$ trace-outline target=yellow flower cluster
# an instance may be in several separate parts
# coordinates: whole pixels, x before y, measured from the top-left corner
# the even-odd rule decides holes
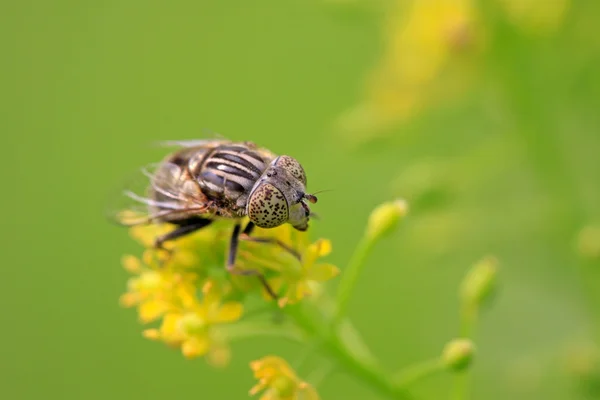
[[[319,400],[318,394],[314,388],[306,382],[300,379],[286,361],[281,358],[274,356],[268,356],[259,360],[253,361],[250,365],[255,377],[259,381],[250,391],[250,395],[254,395],[262,392],[260,400]]]
[[[256,277],[229,274],[224,269],[232,228],[231,222],[219,221],[195,233],[164,244],[164,249],[153,249],[154,238],[174,228],[167,225],[134,226],[130,231],[131,236],[146,248],[141,258],[130,255],[125,256],[122,261],[123,267],[133,275],[128,281],[126,293],[121,296],[121,304],[126,307],[137,307],[140,321],[145,324],[158,322],[158,326],[144,330],[144,337],[161,341],[172,347],[180,349],[184,356],[190,358],[206,356],[207,361],[216,366],[226,365],[230,357],[228,348],[227,329],[236,329],[234,323],[243,317],[243,299],[252,292],[260,292],[262,286]],[[236,266],[243,269],[257,269],[266,276],[267,281],[279,296],[277,304],[281,307],[295,303],[312,294],[315,286],[336,276],[339,270],[331,264],[318,262],[319,258],[329,255],[331,248],[330,241],[322,239],[310,244],[306,233],[294,231],[289,225],[266,230],[257,229],[253,237],[270,237],[276,239],[300,255],[301,262],[290,252],[274,244],[241,241]],[[273,301],[270,297],[263,292],[264,300]]]

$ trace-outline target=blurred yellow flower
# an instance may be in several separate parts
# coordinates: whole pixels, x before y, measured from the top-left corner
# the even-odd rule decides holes
[[[319,396],[314,387],[300,379],[285,360],[276,356],[267,356],[261,359],[251,362],[250,366],[254,373],[255,378],[259,381],[249,392],[252,397],[262,391],[263,393],[259,400],[318,400]]]
[[[279,306],[282,307],[288,304],[294,304],[301,300],[306,296],[313,294],[313,285],[319,282],[324,282],[333,278],[339,274],[339,269],[334,265],[327,263],[316,263],[319,258],[327,256],[331,251],[331,242],[325,239],[321,239],[305,248],[301,255],[302,263],[297,262],[282,268],[280,265],[273,265],[279,275],[268,280],[275,292],[281,295],[278,301]]]
[[[145,247],[141,259],[131,255],[123,256],[122,263],[124,268],[133,275],[128,281],[126,293],[121,296],[121,304],[126,307],[137,306],[140,320],[144,323],[160,320],[160,326],[144,331],[144,336],[149,339],[161,341],[172,347],[179,348],[185,357],[192,358],[205,356],[208,362],[216,366],[226,365],[230,357],[228,342],[231,333],[235,332],[236,326],[224,326],[235,322],[242,317],[243,307],[239,300],[252,292],[260,293],[262,286],[256,276],[245,276],[227,273],[225,269],[225,259],[229,248],[232,228],[231,221],[219,221],[200,231],[165,244],[165,249],[154,249],[155,238],[173,228],[166,225],[135,226],[130,231],[131,236]],[[326,255],[331,251],[331,243],[324,239],[310,245],[307,233],[294,230],[291,226],[285,225],[274,229],[256,229],[250,238],[241,235],[236,267],[257,270],[265,274],[272,285],[282,296],[278,305],[296,302],[311,293],[317,283],[327,280],[337,275],[338,269],[331,264],[317,263],[317,259]],[[251,238],[276,240],[280,244],[255,242]]]
[[[360,134],[369,134],[389,127],[412,116],[433,99],[436,92],[440,93],[438,79],[447,65],[451,54],[463,54],[465,49],[473,49],[478,39],[476,24],[476,12],[471,0],[415,0],[410,2],[404,1],[396,1],[385,26],[385,34],[386,41],[382,58],[371,74],[363,102],[340,117],[339,126],[343,133]],[[462,86],[460,76],[444,79],[446,94],[457,91],[451,87],[456,86],[460,92]]]
[[[122,261],[124,268],[130,272],[137,275],[128,280],[126,293],[121,296],[120,303],[126,307],[137,306],[140,320],[144,323],[152,322],[174,308],[180,308],[187,298],[194,296],[195,292],[195,283],[197,279],[197,275],[193,273],[180,272],[165,268],[159,268],[153,264],[153,258],[146,252],[144,258],[145,263],[133,256],[125,256]]]
[[[241,303],[234,301],[222,302],[222,292],[214,280],[207,280],[202,289],[203,298],[200,302],[195,295],[181,297],[181,307],[170,311],[164,316],[160,328],[145,330],[144,335],[148,338],[162,341],[171,346],[180,347],[184,356],[188,358],[199,357],[211,353],[213,364],[225,364],[229,357],[225,341],[216,328],[220,325],[236,321],[242,316],[243,308]]]
[[[154,249],[154,242],[157,237],[173,230],[175,228],[170,224],[137,225],[130,229],[130,236],[147,249],[154,257],[174,268],[193,268],[200,269],[211,263],[218,263],[223,261],[227,242],[225,239],[229,236],[225,231],[223,224],[196,232],[192,235],[183,236],[175,241],[168,241],[163,244],[163,249]],[[209,252],[202,252],[198,250],[202,248],[209,248],[213,250]]]
[[[291,226],[287,225],[272,229],[257,229],[253,237],[268,238],[274,238],[297,254],[301,261],[289,252],[274,244],[256,243],[243,243],[241,247],[239,265],[245,269],[258,269],[264,272],[271,287],[279,296],[278,303],[280,307],[296,303],[305,297],[313,294],[318,284],[330,280],[339,274],[339,269],[334,265],[327,263],[316,263],[319,258],[327,256],[331,251],[331,241],[324,239],[320,239],[311,244],[307,233],[294,230]],[[232,277],[238,286],[243,285],[239,283],[244,278]],[[272,298],[263,290],[263,297],[268,300]]]

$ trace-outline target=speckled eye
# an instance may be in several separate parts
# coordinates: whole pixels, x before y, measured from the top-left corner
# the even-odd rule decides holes
[[[259,227],[264,228],[272,228],[281,225],[287,221],[289,217],[289,211],[288,204],[282,192],[270,183],[262,183],[253,190],[248,200],[247,207],[247,215],[252,222]]]
[[[274,166],[280,167],[286,170],[293,176],[300,181],[306,186],[306,175],[304,170],[300,163],[295,159],[289,156],[284,155],[277,158],[274,163]]]

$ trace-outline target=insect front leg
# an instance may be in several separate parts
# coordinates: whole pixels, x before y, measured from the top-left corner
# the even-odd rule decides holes
[[[250,235],[253,230],[255,226],[253,222],[249,222],[240,236],[241,240],[259,243],[273,244],[278,246],[289,253],[301,262],[301,255],[294,249],[286,245],[286,244],[275,238],[265,237],[251,237]]]
[[[213,220],[197,217],[196,217],[176,222],[178,226],[173,230],[155,238],[153,247],[158,250],[164,250],[167,254],[166,259],[160,261],[160,264],[163,265],[170,260],[174,253],[174,249],[169,249],[164,247],[165,242],[174,240],[190,234],[211,224]]]
[[[239,242],[241,226],[238,222],[235,226],[231,237],[230,246],[227,263],[226,267],[229,272],[233,274],[247,276],[257,276],[265,289],[269,294],[275,301],[278,297],[268,283],[264,275],[260,271],[256,270],[244,270],[239,268],[235,266],[235,264]]]
[[[154,247],[158,249],[168,250],[163,247],[163,245],[165,242],[174,240],[192,233],[211,224],[213,220],[202,218],[192,218],[177,223],[178,227],[171,231],[167,233],[157,237],[154,242]]]

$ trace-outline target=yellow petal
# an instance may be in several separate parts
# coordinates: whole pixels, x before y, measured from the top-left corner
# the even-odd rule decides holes
[[[143,331],[143,336],[148,339],[152,340],[156,340],[160,339],[160,333],[158,329],[147,329]]]
[[[305,253],[302,258],[302,269],[305,271],[310,270],[316,261],[318,257],[317,258],[317,253],[316,246],[312,245],[311,245],[307,251]]]
[[[249,390],[249,395],[252,396],[253,396],[266,388],[266,384],[262,382],[260,382],[255,385]]]
[[[287,297],[283,297],[283,298],[278,299],[277,303],[280,308],[284,308],[289,302],[289,299]]]
[[[251,369],[256,373],[260,373],[258,377],[262,376],[267,376],[276,375],[278,370],[290,370],[289,364],[285,360],[280,357],[272,355],[268,355],[258,360],[252,361],[250,364]]]
[[[182,345],[182,352],[185,357],[190,359],[204,355],[208,351],[209,347],[209,342],[207,336],[197,336],[185,341]]]
[[[124,225],[133,225],[145,220],[145,216],[141,213],[128,210],[124,210],[117,213],[116,217],[117,221]]]
[[[202,291],[204,296],[203,300],[203,304],[209,307],[214,304],[216,304],[221,300],[220,291],[217,282],[211,279],[207,279],[202,287]]]
[[[310,245],[303,255],[303,268],[310,269],[319,257],[323,257],[327,255],[331,252],[332,248],[330,240],[325,239],[319,239],[318,241]]]
[[[291,236],[292,232],[292,227],[288,224],[284,224],[274,230],[275,236],[276,238],[285,244],[289,246],[293,245]]]
[[[148,266],[154,266],[154,251],[151,249],[146,249],[143,253],[142,258],[143,262]]]
[[[330,240],[326,239],[320,239],[316,242],[317,248],[317,253],[318,257],[322,257],[326,256],[330,254],[332,250],[332,245]]]
[[[307,296],[311,295],[312,292],[310,288],[307,283],[308,282],[302,281],[296,285],[295,299],[298,301]]]
[[[140,272],[142,267],[141,262],[138,258],[132,255],[125,255],[122,259],[122,264],[125,270],[131,273],[138,273]]]
[[[145,247],[149,247],[152,246],[155,236],[155,235],[143,226],[135,226],[130,229],[130,233],[131,237],[137,241]]]
[[[151,300],[152,301],[147,301],[143,303],[139,306],[139,317],[142,322],[147,323],[155,320],[163,314],[167,309],[167,307],[165,303],[161,301]]]
[[[199,260],[198,256],[194,253],[190,251],[178,251],[176,254],[174,262],[176,264],[185,267],[192,267],[198,265]]]
[[[241,303],[231,301],[233,302],[228,302],[223,304],[219,309],[217,314],[211,322],[218,323],[232,322],[238,320],[241,316],[243,312],[243,307]]]
[[[119,303],[120,303],[122,307],[127,307],[125,308],[131,307],[135,305],[140,301],[140,297],[138,293],[126,293],[120,296]]]
[[[231,351],[227,346],[223,345],[219,345],[217,346],[213,346],[208,353],[207,358],[207,362],[212,366],[217,368],[221,368],[226,367],[229,363],[231,359]]]
[[[307,273],[307,279],[322,282],[329,280],[333,278],[339,274],[339,269],[335,266],[331,264],[325,263],[313,265],[311,269]]]
[[[193,308],[198,305],[198,298],[196,297],[195,286],[188,284],[183,284],[176,287],[175,293],[178,299],[181,304],[185,309],[189,309]]]
[[[163,337],[172,338],[179,337],[180,333],[178,328],[182,315],[178,313],[169,313],[164,316],[162,322],[160,329],[161,334]]]

